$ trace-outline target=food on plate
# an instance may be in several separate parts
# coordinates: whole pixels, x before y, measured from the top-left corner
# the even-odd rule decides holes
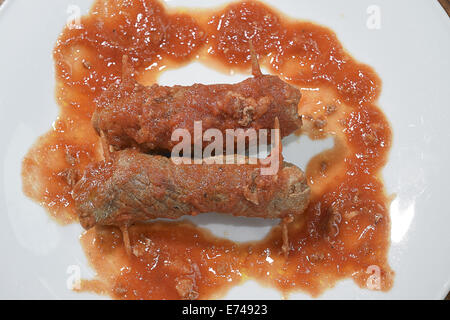
[[[185,215],[195,215],[199,213],[217,212],[239,216],[272,218],[285,218],[303,213],[309,201],[310,190],[306,182],[304,173],[297,167],[288,163],[282,163],[276,175],[261,175],[261,164],[226,164],[176,164],[169,158],[163,156],[143,154],[129,149],[112,153],[110,160],[101,162],[88,167],[83,177],[74,187],[73,195],[82,226],[88,229],[98,224],[122,226],[157,218],[166,218],[175,219]]]
[[[136,147],[145,152],[156,151],[170,151],[178,142],[171,139],[172,133],[177,129],[186,129],[194,137],[194,121],[202,121],[202,128],[204,132],[211,127],[225,133],[226,129],[242,128],[265,129],[271,129],[275,119],[279,118],[282,137],[289,135],[300,127],[302,123],[301,117],[298,113],[298,106],[301,94],[299,89],[281,80],[278,76],[261,74],[255,56],[253,66],[253,77],[236,84],[214,84],[210,85],[196,84],[189,86],[175,86],[171,87],[154,84],[150,86],[141,85],[132,77],[132,71],[128,65],[126,56],[124,56],[122,81],[113,84],[96,100],[96,109],[92,118],[93,125],[97,132],[105,136],[106,142],[116,150],[132,147]]]
[[[382,170],[388,160],[392,136],[391,126],[383,111],[377,105],[382,83],[375,70],[352,57],[330,28],[286,16],[260,1],[236,1],[219,8],[196,10],[171,8],[156,0],[103,1],[95,0],[89,14],[80,18],[80,28],[65,28],[59,36],[54,51],[57,102],[61,112],[48,133],[37,140],[24,159],[22,175],[25,194],[39,203],[60,223],[77,222],[80,208],[92,201],[106,214],[105,203],[138,205],[138,198],[130,199],[131,194],[112,202],[107,197],[115,197],[125,190],[117,173],[123,172],[126,186],[137,192],[143,189],[126,168],[132,166],[145,177],[157,178],[156,173],[143,170],[151,163],[162,163],[172,169],[168,160],[154,154],[171,147],[170,131],[185,117],[190,125],[201,114],[204,128],[212,127],[198,110],[178,112],[172,107],[166,115],[162,109],[155,109],[162,117],[154,128],[147,129],[136,120],[141,111],[132,114],[118,110],[127,99],[141,101],[144,107],[156,106],[153,100],[144,105],[145,92],[160,92],[164,102],[179,97],[183,91],[193,91],[204,100],[201,90],[208,91],[215,86],[165,87],[154,85],[162,74],[193,62],[203,63],[219,71],[247,74],[251,65],[257,71],[248,46],[251,42],[262,66],[282,80],[256,74],[242,83],[276,82],[275,88],[284,88],[299,98],[298,115],[292,113],[297,106],[293,98],[284,109],[273,109],[265,123],[248,109],[236,114],[212,108],[208,120],[228,119],[234,129],[248,123],[247,128],[274,128],[273,119],[278,116],[283,137],[301,127],[285,143],[286,160],[297,165],[306,163],[304,176],[310,190],[309,202],[304,212],[284,219],[267,233],[254,219],[232,219],[232,223],[251,223],[259,237],[257,241],[241,242],[226,239],[233,228],[226,226],[227,234],[212,233],[204,228],[206,220],[220,223],[231,218],[225,215],[208,215],[180,220],[155,219],[125,228],[98,224],[81,235],[81,242],[87,258],[96,273],[95,280],[82,280],[80,290],[105,294],[117,299],[204,299],[221,297],[232,287],[249,278],[279,290],[286,297],[299,289],[316,297],[343,279],[353,279],[359,287],[385,291],[392,287],[394,275],[388,260],[390,237],[389,197],[384,190]],[[94,196],[79,207],[77,198],[95,175],[95,166],[108,168],[114,175],[88,187]],[[333,138],[334,146],[318,154],[304,147],[305,135],[314,140]],[[236,196],[236,203],[256,206],[240,191]],[[187,187],[202,177],[190,176],[188,181],[174,181]],[[277,175],[289,168],[299,180],[300,172],[284,163]],[[111,107],[122,117],[117,123],[107,109],[111,100]],[[197,206],[218,206],[218,202],[205,203],[199,194]],[[132,157],[143,159],[144,168],[138,168]],[[188,74],[192,82],[203,81],[195,74]],[[112,190],[96,198],[95,190]],[[255,90],[252,95],[262,98],[266,95]],[[230,86],[231,90],[243,87],[241,83]],[[142,113],[142,118],[155,119],[148,113]],[[228,186],[234,185],[235,174],[231,176]],[[281,95],[280,100],[283,104],[289,95]],[[116,190],[111,187],[111,181],[117,181]],[[167,132],[160,131],[159,125],[166,127]],[[225,101],[213,95],[213,101]],[[255,110],[261,107],[255,99]],[[150,150],[152,155],[139,154]]]

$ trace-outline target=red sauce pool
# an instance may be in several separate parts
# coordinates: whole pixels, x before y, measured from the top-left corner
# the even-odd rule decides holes
[[[298,109],[304,117],[304,126],[299,134],[306,134],[315,139],[335,136],[335,147],[320,154],[311,160],[305,171],[312,190],[312,201],[304,216],[289,226],[291,252],[287,259],[281,254],[281,228],[275,227],[263,241],[248,243],[237,243],[215,237],[208,232],[187,222],[157,222],[130,227],[130,237],[135,255],[126,256],[121,233],[117,228],[97,228],[84,233],[81,238],[82,245],[91,264],[97,273],[97,279],[83,281],[81,290],[95,291],[119,299],[146,299],[213,298],[222,296],[227,289],[248,279],[279,289],[285,294],[302,289],[315,297],[341,279],[351,277],[361,287],[386,291],[392,287],[393,275],[387,260],[390,233],[389,200],[385,193],[380,173],[386,162],[391,143],[391,129],[383,113],[376,105],[382,83],[373,69],[356,61],[346,53],[333,31],[316,24],[293,20],[257,1],[237,2],[219,9],[180,11],[167,9],[157,0],[130,0],[126,1],[96,1],[88,16],[82,17],[80,28],[63,30],[55,46],[54,55],[57,82],[56,96],[61,111],[51,130],[37,141],[23,161],[24,192],[43,205],[58,222],[65,224],[77,221],[72,199],[70,182],[88,163],[102,159],[99,140],[90,123],[95,98],[110,84],[121,76],[121,60],[124,53],[129,56],[141,82],[153,83],[165,67],[175,68],[197,59],[226,71],[233,70],[248,73],[250,68],[249,41],[250,37],[263,66],[286,81],[302,89],[303,96]]]

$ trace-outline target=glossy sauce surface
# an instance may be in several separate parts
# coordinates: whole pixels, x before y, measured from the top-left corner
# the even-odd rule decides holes
[[[272,73],[303,90],[298,112],[303,115],[304,126],[298,134],[306,134],[315,139],[335,136],[335,147],[316,156],[307,164],[306,173],[312,192],[311,203],[303,217],[289,225],[290,255],[286,259],[281,252],[281,227],[274,227],[266,239],[252,243],[236,243],[213,236],[208,232],[187,222],[157,222],[134,226],[129,229],[134,255],[126,255],[120,229],[106,227],[92,229],[82,235],[81,241],[89,261],[97,273],[97,280],[83,281],[82,290],[94,291],[121,299],[188,299],[220,297],[232,286],[251,278],[278,289],[285,293],[302,290],[316,296],[343,278],[352,277],[360,287],[387,290],[392,287],[393,273],[387,262],[390,235],[389,200],[385,193],[380,171],[386,162],[391,143],[391,129],[383,113],[376,105],[382,83],[372,68],[356,61],[346,53],[335,34],[327,28],[307,22],[293,20],[256,1],[233,3],[225,7],[208,10],[169,10],[155,0],[97,0],[88,15],[82,18],[80,28],[65,28],[57,41],[54,52],[57,85],[56,94],[61,113],[49,132],[38,140],[23,161],[24,192],[45,207],[61,223],[77,222],[71,194],[72,186],[88,163],[103,159],[99,141],[90,121],[95,105],[94,100],[110,84],[120,78],[122,55],[128,54],[142,84],[150,84],[157,80],[161,72],[198,60],[223,70],[250,73],[249,41],[250,37],[262,64]]]

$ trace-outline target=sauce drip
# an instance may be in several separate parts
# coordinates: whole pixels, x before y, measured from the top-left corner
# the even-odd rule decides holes
[[[279,289],[285,294],[299,289],[316,296],[343,278],[352,277],[359,286],[372,288],[373,266],[379,271],[379,289],[385,291],[391,288],[394,275],[387,262],[390,230],[389,204],[380,175],[381,170],[386,162],[391,143],[391,129],[383,113],[375,104],[380,92],[381,82],[373,69],[356,61],[346,53],[335,34],[327,28],[312,23],[293,20],[256,1],[234,3],[219,9],[184,11],[170,10],[154,0],[103,1],[97,0],[87,16],[82,17],[79,28],[65,28],[58,39],[54,51],[57,86],[56,97],[61,111],[51,130],[37,141],[23,161],[24,192],[44,206],[57,221],[64,224],[77,221],[71,194],[71,185],[86,165],[103,159],[99,140],[90,122],[97,96],[121,76],[121,61],[124,54],[128,55],[141,83],[154,83],[163,69],[178,67],[196,59],[227,71],[249,72],[250,66],[249,38],[260,57],[260,64],[303,91],[298,111],[304,117],[304,126],[298,134],[306,134],[315,140],[331,136],[335,137],[335,147],[314,157],[307,166],[306,173],[312,192],[311,203],[304,215],[289,225],[290,255],[286,260],[281,251],[281,230],[277,225],[263,241],[248,243],[236,243],[216,237],[188,222],[156,222],[132,226],[129,231],[134,254],[126,255],[120,230],[112,227],[98,227],[85,232],[80,239],[91,264],[97,272],[97,279],[83,281],[82,289],[109,295],[119,299],[201,299],[219,297],[230,287],[250,278]]]

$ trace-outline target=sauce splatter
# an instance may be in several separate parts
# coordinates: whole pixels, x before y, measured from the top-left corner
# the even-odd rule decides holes
[[[44,206],[57,221],[64,224],[77,221],[71,194],[72,185],[87,164],[102,159],[99,140],[90,122],[97,96],[121,76],[121,58],[126,53],[137,72],[139,81],[145,84],[155,82],[162,71],[198,60],[222,69],[248,72],[250,65],[249,40],[251,39],[262,65],[288,82],[299,87],[304,95],[298,108],[304,119],[304,126],[298,134],[306,134],[315,140],[331,136],[335,137],[335,147],[316,156],[307,164],[306,173],[312,192],[311,204],[304,215],[289,226],[291,253],[286,259],[281,251],[281,229],[275,226],[264,240],[251,243],[236,243],[216,237],[188,222],[156,222],[130,227],[130,236],[134,255],[126,255],[120,230],[110,227],[99,227],[84,233],[80,241],[91,264],[97,272],[97,279],[83,282],[82,289],[109,295],[119,299],[201,299],[219,297],[230,287],[251,278],[280,290],[285,294],[299,289],[316,296],[343,278],[352,277],[359,286],[386,291],[392,287],[393,273],[387,262],[390,227],[388,203],[380,173],[386,162],[391,143],[391,129],[383,113],[375,104],[380,92],[381,82],[373,69],[356,61],[347,54],[333,32],[326,28],[312,23],[293,20],[257,1],[237,2],[219,9],[183,11],[170,10],[155,0],[99,1],[94,3],[89,15],[82,17],[79,28],[65,28],[58,39],[54,51],[57,86],[56,97],[61,111],[51,130],[37,141],[23,161],[24,193]],[[373,266],[379,271],[379,287],[371,285]]]

